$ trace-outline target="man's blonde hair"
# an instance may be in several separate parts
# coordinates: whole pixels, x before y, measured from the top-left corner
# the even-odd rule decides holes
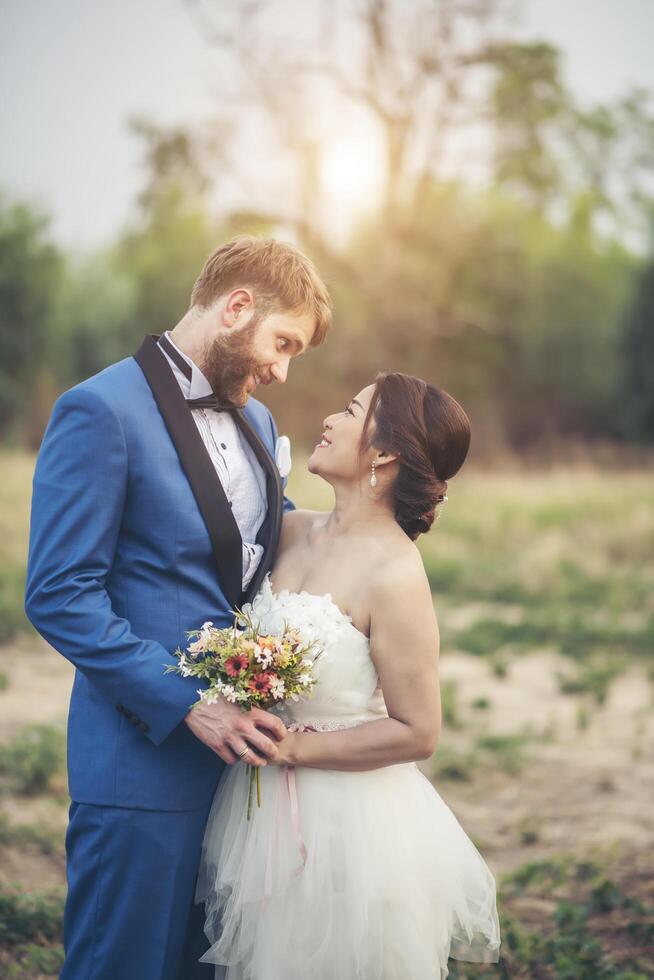
[[[328,291],[312,262],[293,245],[275,240],[242,235],[232,239],[214,251],[207,260],[194,286],[191,296],[191,305],[207,309],[221,296],[239,287],[248,288],[254,293],[255,306],[259,311],[274,312],[307,313],[315,319],[315,327],[310,346],[317,346],[323,342],[332,322],[332,304]]]

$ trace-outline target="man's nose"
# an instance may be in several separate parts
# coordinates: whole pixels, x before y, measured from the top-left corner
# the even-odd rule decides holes
[[[278,361],[271,366],[271,373],[275,381],[282,384],[286,382],[288,371],[288,360],[280,363]]]

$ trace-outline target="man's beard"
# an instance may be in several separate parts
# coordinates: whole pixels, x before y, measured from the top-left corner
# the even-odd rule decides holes
[[[257,329],[263,317],[255,312],[249,323],[239,330],[218,335],[206,348],[203,361],[202,370],[214,393],[220,399],[236,406],[243,406],[249,397],[245,387],[249,377],[258,373],[259,366],[254,354],[254,340]]]

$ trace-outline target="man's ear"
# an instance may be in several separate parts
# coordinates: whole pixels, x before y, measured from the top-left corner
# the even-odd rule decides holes
[[[254,306],[254,298],[251,292],[245,288],[239,288],[234,290],[228,295],[223,312],[223,322],[226,327],[231,328],[240,325],[239,316],[242,322],[245,318],[241,315],[246,311],[251,310]]]

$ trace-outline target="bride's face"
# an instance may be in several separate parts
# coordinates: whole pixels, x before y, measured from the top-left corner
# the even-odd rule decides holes
[[[367,471],[369,464],[365,452],[361,457],[359,451],[366,417],[375,389],[375,385],[369,385],[357,394],[342,411],[328,416],[324,421],[321,441],[317,444],[307,463],[309,471],[327,479],[330,477],[342,479],[359,479],[363,471]],[[374,425],[374,421],[370,421],[370,430]]]

